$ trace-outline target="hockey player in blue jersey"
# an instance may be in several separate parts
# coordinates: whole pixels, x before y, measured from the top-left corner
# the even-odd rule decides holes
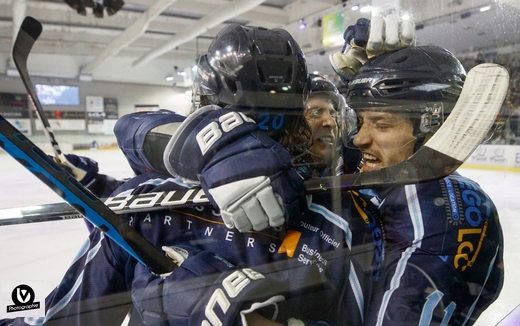
[[[378,205],[379,214],[385,230],[385,257],[380,279],[366,317],[366,325],[472,325],[478,317],[499,295],[503,280],[503,240],[497,210],[490,198],[474,181],[455,173],[441,180],[417,184],[361,191],[366,199]],[[441,48],[430,46],[426,47],[413,47],[382,55],[365,63],[350,82],[347,97],[347,104],[358,113],[358,130],[352,142],[362,153],[362,172],[374,171],[401,162],[410,156],[431,136],[450,113],[460,93],[465,77],[464,68],[452,54]]]
[[[338,129],[339,113],[346,102],[343,97],[332,82],[322,76],[314,74],[310,74],[310,92],[305,104],[304,116],[312,131],[312,144],[309,150],[314,166],[313,173],[313,177],[343,174],[343,159],[340,154],[341,140]]]

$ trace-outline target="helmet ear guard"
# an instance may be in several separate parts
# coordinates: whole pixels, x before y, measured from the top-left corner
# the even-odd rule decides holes
[[[444,115],[443,106],[442,102],[437,102],[430,105],[428,104],[424,105],[420,110],[425,112],[421,114],[419,120],[418,118],[419,124],[418,130],[422,134],[432,134],[436,132],[440,127],[444,121]]]

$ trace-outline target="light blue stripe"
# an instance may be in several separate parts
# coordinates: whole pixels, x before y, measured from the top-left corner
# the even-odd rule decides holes
[[[467,323],[473,312],[476,304],[480,297],[490,275],[492,270],[493,270],[496,258],[498,254],[500,247],[501,246],[497,246],[496,252],[488,268],[488,270],[485,281],[484,282],[481,286],[481,289],[479,294],[472,305],[468,312],[465,320],[463,324],[464,325]]]
[[[349,223],[344,219],[338,215],[332,212],[326,208],[320,205],[312,203],[309,208],[310,210],[323,216],[329,221],[341,229],[345,232],[345,240],[350,250],[351,250],[352,237],[352,233],[349,226]]]
[[[452,316],[454,311],[456,308],[456,304],[455,302],[451,302],[444,310],[445,314],[440,326],[447,326]]]
[[[402,277],[406,268],[408,260],[416,249],[421,247],[422,241],[424,234],[424,225],[422,219],[422,214],[419,200],[418,199],[416,185],[408,185],[404,186],[409,212],[414,232],[414,239],[413,244],[406,249],[402,254],[400,259],[397,264],[395,273],[391,280],[389,289],[385,293],[382,300],[381,306],[378,312],[377,321],[377,325],[382,325],[385,313],[393,293],[399,286]]]
[[[433,311],[438,304],[442,298],[444,294],[441,292],[437,290],[435,290],[435,291],[428,295],[426,299],[426,301],[423,307],[419,324],[421,326],[426,326],[430,324],[432,319],[433,313]]]
[[[48,310],[45,317],[26,317],[23,321],[29,325],[40,325],[47,321],[64,308],[68,304],[69,304],[77,289],[81,286],[83,278],[83,271],[82,271],[71,290],[55,305]],[[86,265],[92,260],[99,251],[101,247],[102,242],[105,236],[102,233],[100,239],[98,242],[92,249],[87,252],[87,256],[85,264]]]
[[[361,285],[359,282],[359,278],[358,278],[353,264],[351,260],[350,265],[349,282],[355,297],[358,307],[362,321],[364,321],[364,298],[362,290]]]
[[[351,249],[352,237],[352,232],[347,221],[338,215],[332,212],[326,208],[324,206],[312,203],[309,208],[312,211],[322,216],[330,222],[344,231],[345,235],[345,240],[349,249]],[[357,275],[352,261],[350,261],[349,283],[351,287],[354,294],[355,299],[357,303],[361,318],[364,319],[364,298],[362,288]]]

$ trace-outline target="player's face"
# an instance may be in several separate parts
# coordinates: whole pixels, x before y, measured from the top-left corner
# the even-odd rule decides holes
[[[413,154],[414,147],[416,139],[413,135],[413,123],[403,115],[394,113],[371,111],[357,111],[359,121],[358,132],[353,141],[355,146],[359,147],[363,154],[364,163],[363,168],[363,172],[367,172],[381,169],[396,164],[405,160]]]
[[[336,112],[330,100],[326,98],[314,97],[308,99],[306,103],[305,117],[312,130],[313,143],[310,150],[315,161],[321,163],[328,165],[331,164],[334,154],[334,150],[336,146],[337,134],[337,126],[335,118]]]

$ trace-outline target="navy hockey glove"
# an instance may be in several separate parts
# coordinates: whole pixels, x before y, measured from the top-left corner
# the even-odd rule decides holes
[[[83,185],[88,188],[95,180],[98,174],[99,170],[97,162],[87,157],[80,156],[73,154],[65,154],[58,159],[52,158],[59,164],[77,180]]]
[[[249,268],[239,269],[216,254],[206,251],[202,251],[186,246],[162,247],[173,260],[180,266],[167,275],[158,276],[149,272],[147,268],[140,264],[136,266],[132,289],[132,300],[146,325],[170,325],[174,326],[191,325],[248,325],[245,321],[245,315],[261,309],[264,315],[269,315],[272,319],[277,308],[276,303],[285,300],[284,296],[270,293],[282,293],[288,290],[285,282],[277,284],[276,280],[266,280],[263,275]]]
[[[221,215],[227,227],[231,228],[236,227],[241,233],[253,230],[258,231],[270,227],[282,226],[287,218],[288,228],[298,227],[301,216],[307,207],[302,178],[291,167],[291,156],[282,146],[260,131],[255,122],[240,112],[228,108],[222,109],[216,106],[208,106],[193,113],[176,132],[167,147],[165,154],[165,164],[172,175],[193,181],[199,180],[212,204],[221,210]]]
[[[415,26],[414,22],[408,19],[402,19],[396,14],[391,14],[385,17],[379,16],[373,16],[371,21],[365,18],[359,18],[355,25],[350,26],[345,30],[344,35],[345,44],[341,52],[337,52],[330,55],[329,60],[336,73],[345,81],[350,81],[364,63],[369,59],[375,57],[384,53],[415,45]]]

